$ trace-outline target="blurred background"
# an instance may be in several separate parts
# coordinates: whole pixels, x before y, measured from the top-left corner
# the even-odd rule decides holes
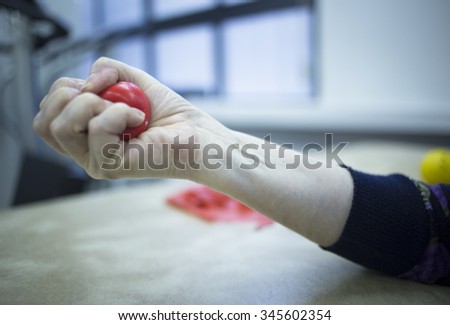
[[[54,81],[61,76],[86,78],[92,63],[100,56],[112,57],[147,71],[231,128],[263,137],[270,134],[274,142],[291,144],[300,151],[305,143],[324,143],[324,133],[333,133],[335,142],[386,141],[396,143],[450,146],[450,0],[270,0],[250,1],[228,0],[0,0],[0,208],[114,186],[129,186],[137,181],[122,180],[110,182],[90,180],[75,164],[52,151],[34,134],[31,125],[40,101]]]

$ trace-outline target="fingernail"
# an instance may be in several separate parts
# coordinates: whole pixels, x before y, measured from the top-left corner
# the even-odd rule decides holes
[[[95,74],[91,74],[87,79],[84,84],[81,88],[80,90],[83,92],[84,91],[88,90],[91,85],[93,84],[93,80],[96,78]]]
[[[137,109],[135,109],[134,112],[135,116],[142,120],[143,119],[145,118],[145,114],[141,111]]]

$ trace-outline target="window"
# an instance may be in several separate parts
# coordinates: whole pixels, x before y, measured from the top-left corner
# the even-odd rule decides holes
[[[218,96],[230,97],[261,96],[290,96],[302,99],[310,98],[313,93],[312,73],[313,69],[312,46],[313,0],[264,0],[254,1],[232,0],[75,0],[62,2],[55,0],[40,0],[62,18],[68,18],[76,37],[87,39],[98,32],[113,31],[118,35],[127,35],[96,48],[96,53],[113,57],[145,70],[184,96],[199,96],[203,97]],[[84,17],[91,17],[87,22]]]
[[[172,1],[154,0],[151,19],[155,22],[154,46],[155,68],[153,72],[156,77],[185,96],[194,95],[220,95],[228,97],[243,97],[256,95],[265,96],[292,96],[304,99],[312,95],[311,20],[312,3],[308,1],[242,1],[233,0],[223,1],[205,0]]]
[[[297,95],[308,96],[310,92],[310,51],[307,41],[309,37],[309,28],[307,11],[300,9],[285,9],[283,10],[230,20],[224,24],[225,52],[225,71],[226,79],[224,92],[229,95],[255,94],[262,93],[274,95]]]
[[[155,74],[158,79],[181,92],[185,95],[195,95],[208,94],[214,91],[214,82],[213,41],[214,35],[210,25],[201,24],[173,30],[163,31],[156,34],[154,39],[155,45]]]

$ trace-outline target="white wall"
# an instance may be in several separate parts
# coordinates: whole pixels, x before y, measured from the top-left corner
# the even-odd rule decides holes
[[[198,103],[200,107],[205,108],[213,115],[229,126],[245,131],[249,129],[291,131],[293,135],[306,131],[313,132],[332,131],[388,135],[397,134],[438,137],[448,139],[450,135],[450,0],[317,0],[317,68],[318,100],[311,103],[289,102],[280,99],[263,105],[247,103]],[[272,107],[265,110],[260,107]]]
[[[345,107],[356,108],[426,110],[428,113],[450,111],[450,1],[446,0],[319,0],[320,72],[321,100],[326,107],[335,108]]]

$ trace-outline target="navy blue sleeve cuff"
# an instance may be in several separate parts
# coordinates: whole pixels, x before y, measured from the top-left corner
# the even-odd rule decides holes
[[[368,268],[392,275],[398,276],[409,270],[421,260],[425,249],[430,240],[431,232],[431,225],[420,193],[412,180],[402,175],[397,174],[386,176],[380,176],[370,175],[349,169],[354,181],[354,193],[351,211],[340,239],[330,247],[322,247],[327,250]]]

